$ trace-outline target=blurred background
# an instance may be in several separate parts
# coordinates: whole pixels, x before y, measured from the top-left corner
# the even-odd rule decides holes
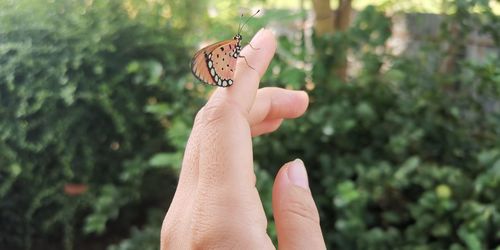
[[[241,14],[248,16],[261,9],[242,34],[246,43],[261,26],[273,29],[279,41],[277,53],[261,83],[262,87],[273,86],[306,90],[311,98],[309,110],[303,117],[284,123],[278,132],[254,139],[255,165],[259,188],[269,220],[269,233],[275,241],[275,227],[272,221],[271,188],[276,171],[285,162],[301,157],[308,167],[311,187],[320,212],[322,226],[327,246],[332,249],[500,249],[500,6],[498,1],[476,0],[258,0],[230,1],[200,0],[47,0],[0,0],[0,249],[107,249],[111,250],[158,249],[161,223],[175,190],[183,151],[195,115],[213,88],[200,83],[190,74],[190,57],[203,45],[235,36]]]

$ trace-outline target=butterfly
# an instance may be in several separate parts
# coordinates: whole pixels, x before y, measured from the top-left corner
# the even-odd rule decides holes
[[[191,70],[195,77],[204,83],[221,87],[230,87],[234,82],[233,78],[237,59],[242,58],[246,59],[245,57],[240,55],[241,51],[241,39],[242,41],[241,31],[250,18],[256,15],[259,11],[256,12],[256,13],[247,19],[245,23],[239,27],[238,32],[232,39],[221,41],[205,47],[195,53],[191,61]],[[253,69],[254,68],[247,64],[248,66]]]

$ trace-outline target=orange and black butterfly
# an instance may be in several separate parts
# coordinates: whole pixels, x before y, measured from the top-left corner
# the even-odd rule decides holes
[[[248,18],[244,24],[239,27],[237,35],[230,39],[218,42],[214,44],[207,46],[196,52],[191,61],[191,69],[193,74],[201,81],[207,84],[223,87],[230,87],[234,82],[233,78],[237,59],[242,58],[246,59],[240,55],[241,49],[241,39],[242,41],[241,31],[250,18],[256,15],[259,11],[258,10],[255,14]]]

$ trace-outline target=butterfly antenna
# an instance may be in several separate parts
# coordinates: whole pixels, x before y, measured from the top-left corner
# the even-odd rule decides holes
[[[238,30],[238,34],[240,34],[243,28],[248,22],[250,19],[257,15],[260,11],[260,9],[258,10],[251,16],[246,19],[246,21],[242,24],[244,25],[241,25],[241,21],[240,22],[240,26]],[[241,20],[241,16],[240,19]]]
[[[243,14],[241,14],[240,17],[239,25],[238,29],[238,33],[239,33],[241,29],[242,21]]]

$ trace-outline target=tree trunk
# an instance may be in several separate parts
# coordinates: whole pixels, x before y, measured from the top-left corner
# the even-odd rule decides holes
[[[333,33],[334,29],[334,19],[333,12],[330,6],[330,1],[328,0],[313,0],[313,6],[315,13],[315,31],[317,36],[322,36],[329,33]]]
[[[335,22],[335,31],[345,31],[349,27],[350,23],[352,8],[352,0],[339,0],[339,6],[336,13]],[[339,59],[339,63],[338,68],[336,71],[337,76],[344,82],[347,80],[347,51],[344,51],[342,58]]]
[[[352,0],[339,0],[339,7],[336,13],[335,22],[335,29],[338,31],[344,31],[349,27],[350,23],[350,19],[352,11]]]
[[[352,8],[352,0],[339,0],[339,7],[334,15],[330,5],[330,0],[313,0],[313,6],[315,13],[316,18],[315,29],[316,35],[319,37],[324,35],[333,33],[337,31],[345,31],[349,27],[350,23]],[[336,62],[338,62],[336,70],[333,69],[330,71],[344,81],[347,79],[347,51],[343,51],[345,52],[338,55],[342,57]],[[325,48],[316,48],[317,53],[321,53]]]

